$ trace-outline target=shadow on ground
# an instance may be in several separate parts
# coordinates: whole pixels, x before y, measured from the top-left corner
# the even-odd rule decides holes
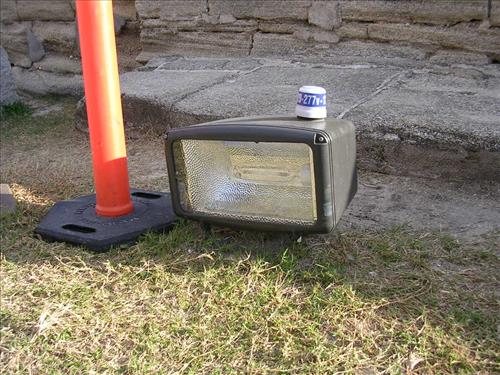
[[[186,343],[196,342],[201,346],[186,358],[181,344],[176,350],[179,370],[190,359],[189,371],[200,371],[206,368],[206,362],[198,357],[214,345],[222,347],[213,358],[211,370],[219,363],[233,363],[234,368],[244,368],[238,354],[253,350],[258,367],[272,362],[286,368],[308,371],[319,369],[326,371],[347,368],[374,373],[382,371],[412,370],[445,372],[493,370],[498,351],[497,330],[498,250],[499,236],[493,233],[473,243],[462,244],[452,237],[437,233],[412,231],[403,226],[380,231],[336,231],[330,235],[300,237],[283,234],[241,232],[218,228],[206,228],[196,223],[182,222],[168,234],[147,234],[137,245],[114,249],[107,253],[95,254],[81,248],[55,243],[45,243],[33,235],[33,229],[50,204],[21,202],[18,214],[2,219],[2,233],[4,296],[9,302],[4,305],[2,323],[13,336],[24,335],[31,340],[30,348],[37,347],[39,341],[50,346],[59,341],[61,332],[69,329],[76,340],[86,340],[80,335],[93,333],[99,343],[110,335],[122,335],[113,343],[122,351],[126,351],[125,341],[132,349],[131,358],[154,356],[153,351],[172,346],[171,341],[159,339],[163,334]],[[85,321],[86,328],[55,324],[43,334],[38,334],[40,314],[63,314],[57,319]],[[25,303],[35,303],[27,316],[21,324],[18,315]],[[110,323],[117,319],[122,322],[120,328],[100,327],[98,321]],[[61,306],[71,306],[71,318],[60,311]],[[7,339],[6,346],[16,352],[16,343]],[[255,336],[267,337],[266,343],[255,343]],[[120,369],[130,369],[131,363],[127,361]],[[50,202],[46,197],[38,197],[37,202]]]

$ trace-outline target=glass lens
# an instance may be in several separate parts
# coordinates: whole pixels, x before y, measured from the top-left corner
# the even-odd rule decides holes
[[[177,183],[183,210],[239,220],[274,223],[312,225],[317,220],[312,151],[307,144],[271,142],[249,142],[194,140],[174,141],[174,158]]]

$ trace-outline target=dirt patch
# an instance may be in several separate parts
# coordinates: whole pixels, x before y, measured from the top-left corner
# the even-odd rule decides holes
[[[142,65],[136,61],[136,57],[142,50],[140,42],[140,31],[139,27],[134,25],[132,26],[128,25],[121,31],[119,36],[116,39],[117,46],[118,64],[120,73],[131,71]]]

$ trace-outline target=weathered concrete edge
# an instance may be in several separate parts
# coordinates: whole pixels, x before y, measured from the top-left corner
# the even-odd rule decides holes
[[[453,141],[454,137],[444,136],[416,142],[413,138],[407,142],[405,136],[398,139],[385,139],[375,132],[358,129],[357,135],[358,155],[358,166],[364,170],[394,175],[409,176],[460,181],[465,180],[475,180],[500,181],[497,169],[500,164],[500,151],[468,149]],[[158,134],[163,134],[169,129],[187,126],[199,123],[222,119],[217,116],[190,113],[176,109],[175,104],[167,105],[152,102],[135,97],[126,97],[122,99],[126,127],[131,130],[141,128],[151,129]],[[79,130],[87,131],[84,107],[81,103],[75,114],[76,126]],[[448,140],[444,143],[439,139]]]

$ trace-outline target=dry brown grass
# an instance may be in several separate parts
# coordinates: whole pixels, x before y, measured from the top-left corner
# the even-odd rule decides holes
[[[64,111],[37,119],[25,118],[2,123],[2,181],[10,184],[19,203],[18,213],[2,219],[0,372],[9,373],[256,373],[328,374],[332,373],[389,374],[494,373],[499,371],[498,300],[499,238],[497,234],[465,245],[443,234],[415,233],[401,227],[378,232],[348,232],[297,239],[282,235],[262,234],[214,229],[208,231],[194,223],[182,223],[168,234],[150,234],[133,246],[98,255],[60,243],[45,243],[33,235],[33,228],[54,201],[87,193],[92,185],[87,136],[72,129],[72,102],[66,102]],[[160,139],[149,137],[128,140],[133,186],[165,190],[165,172]]]

